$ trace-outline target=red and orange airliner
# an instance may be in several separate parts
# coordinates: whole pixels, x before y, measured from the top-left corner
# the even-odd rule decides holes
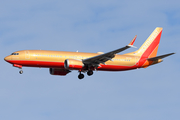
[[[140,68],[145,68],[151,65],[153,65],[162,62],[162,58],[166,57],[173,54],[175,53],[172,53],[159,56],[156,56],[158,49],[162,31],[162,28],[158,27],[157,27],[140,48],[136,51],[129,53],[121,55],[116,54],[120,52],[121,52],[131,47],[135,47],[133,45],[135,41],[136,37],[137,36],[134,37],[130,43],[126,46],[116,50],[107,53],[97,52],[99,53],[94,53],[72,52],[58,51],[36,50],[27,50],[19,51],[15,52],[8,56],[4,58],[4,60],[12,64],[13,66],[21,69],[18,73],[23,74],[22,67],[38,67],[49,68],[51,76],[52,75],[65,75],[72,71],[73,70],[78,70],[79,72],[78,78],[83,80],[84,76],[85,75],[81,73],[83,72],[87,72],[87,75],[90,76],[92,75],[94,70],[103,71],[122,71],[135,69]]]

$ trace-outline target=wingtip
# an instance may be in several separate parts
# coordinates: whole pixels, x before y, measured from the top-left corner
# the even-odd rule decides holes
[[[177,54],[174,52],[172,53],[168,54],[170,55]]]

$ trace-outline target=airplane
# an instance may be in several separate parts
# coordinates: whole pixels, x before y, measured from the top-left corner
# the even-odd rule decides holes
[[[161,35],[163,28],[159,27],[157,27],[147,39],[141,47],[136,51],[124,54],[121,55],[116,53],[121,52],[129,48],[134,47],[133,45],[135,41],[137,36],[134,37],[129,44],[124,47],[115,50],[110,52],[105,53],[101,52],[95,53],[75,52],[59,51],[37,50],[25,50],[14,52],[10,55],[4,58],[5,61],[13,65],[13,66],[21,69],[18,73],[23,74],[22,67],[30,67],[49,68],[49,71],[51,75],[57,75],[64,76],[71,72],[73,70],[77,70],[79,73],[78,77],[79,79],[83,79],[84,78],[84,74],[82,73],[87,73],[88,77],[89,76],[93,75],[93,71],[120,71],[131,70],[141,68],[146,68],[149,66],[159,63],[163,61],[164,60],[161,59],[174,54],[176,53],[171,53],[159,56],[156,56],[157,54],[158,49],[161,36]]]

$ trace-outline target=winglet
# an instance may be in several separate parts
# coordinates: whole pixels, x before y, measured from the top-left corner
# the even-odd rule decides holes
[[[137,37],[137,34],[131,41],[128,45],[130,47],[134,47],[137,48],[134,46],[133,45]]]

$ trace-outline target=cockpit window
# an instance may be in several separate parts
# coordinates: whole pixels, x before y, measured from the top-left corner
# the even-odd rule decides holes
[[[13,53],[10,55],[19,55],[19,53]]]

